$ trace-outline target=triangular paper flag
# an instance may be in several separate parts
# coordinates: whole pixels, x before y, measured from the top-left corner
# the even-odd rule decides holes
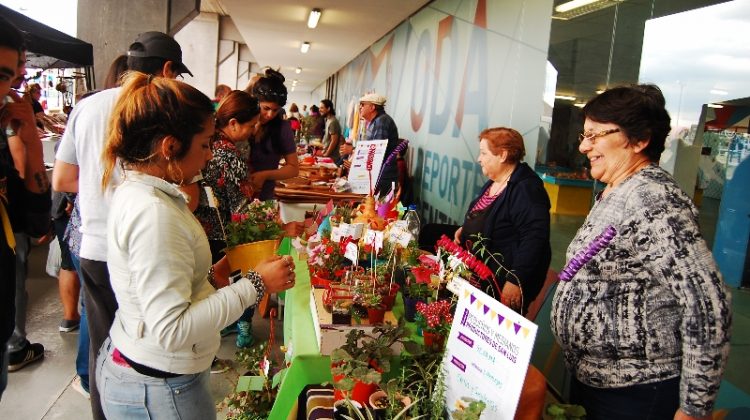
[[[483,305],[483,303],[481,301],[477,300],[476,304],[476,308],[479,309],[481,309]]]
[[[497,313],[493,310],[490,311],[491,317],[491,319],[495,319],[495,318],[497,315]]]
[[[483,306],[483,311],[485,315],[487,314],[490,308],[486,305]]]
[[[513,323],[514,331],[515,329],[515,334],[517,334],[521,327],[521,325],[517,323]]]
[[[513,324],[513,323],[510,319],[506,319],[505,321],[506,329],[510,329],[510,328]]]
[[[526,338],[527,338],[529,331],[529,329],[525,327],[522,327],[521,331],[525,339]]]
[[[470,298],[470,303],[474,303],[476,299],[476,297],[472,294]]]
[[[503,315],[498,314],[498,324],[501,325],[502,325],[503,322],[505,318]]]
[[[471,292],[467,289],[465,289],[464,292],[464,298],[468,297],[470,293]]]

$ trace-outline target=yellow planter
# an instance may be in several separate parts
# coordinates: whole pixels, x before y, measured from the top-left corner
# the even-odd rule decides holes
[[[276,240],[269,240],[243,244],[228,248],[225,251],[232,271],[240,269],[244,275],[248,270],[253,269],[261,262],[275,255],[281,240]]]

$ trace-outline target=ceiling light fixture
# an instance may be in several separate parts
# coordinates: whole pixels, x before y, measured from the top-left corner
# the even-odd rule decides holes
[[[708,105],[707,103],[707,107],[712,108],[716,108],[718,109],[723,108],[723,105],[713,103],[709,103]]]
[[[294,87],[295,86],[296,86],[298,82],[297,78],[296,80],[295,78],[292,83]]]
[[[555,99],[565,100],[570,101],[575,101],[576,97],[575,96],[561,95],[555,95]]]
[[[728,95],[728,92],[723,90],[717,89],[711,89],[710,92],[711,94],[720,95]]]
[[[297,67],[295,70],[296,75],[297,74],[300,74],[302,72],[302,68],[301,67]]]
[[[301,54],[302,53],[307,53],[310,49],[311,46],[309,42],[303,42],[300,47]]]
[[[292,86],[291,91],[292,92],[296,91],[295,90],[295,86]]]
[[[553,19],[566,20],[572,19],[583,15],[607,8],[619,4],[625,0],[572,0],[555,7],[552,17]]]
[[[581,108],[585,107],[586,103],[580,102],[576,102],[578,103],[574,103],[574,106],[580,108]]]
[[[307,24],[308,28],[309,28],[313,29],[317,27],[319,21],[322,13],[320,9],[316,8],[315,8],[310,11],[310,12]]]

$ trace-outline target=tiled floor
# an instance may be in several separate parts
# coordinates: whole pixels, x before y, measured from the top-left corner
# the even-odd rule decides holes
[[[35,248],[32,252],[29,283],[30,309],[28,322],[29,340],[42,343],[46,346],[45,360],[9,374],[9,384],[0,404],[0,419],[69,419],[74,420],[91,418],[89,402],[69,386],[75,375],[74,361],[76,352],[77,333],[58,333],[57,328],[61,314],[56,280],[43,273],[47,248]],[[719,401],[719,407],[750,406],[750,378],[749,372],[750,362],[742,356],[750,347],[750,292],[742,290],[733,290],[734,324],[730,359]],[[536,321],[540,327],[533,361],[542,370],[550,359],[557,361],[548,365],[548,377],[553,384],[562,381],[564,370],[558,358],[549,357],[553,339],[549,333],[549,301]],[[564,264],[567,245],[583,221],[583,217],[553,216],[551,245],[553,250],[552,269],[559,271]],[[218,403],[234,386],[238,372],[231,371],[225,374],[211,376],[211,390]],[[707,241],[713,242],[713,226],[718,208],[718,202],[705,201],[701,222]],[[219,357],[232,359],[234,352],[234,335],[223,339]],[[255,318],[254,330],[259,338],[266,339],[268,335],[268,321]]]

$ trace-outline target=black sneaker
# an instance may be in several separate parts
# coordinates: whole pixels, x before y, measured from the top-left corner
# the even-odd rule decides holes
[[[38,343],[31,343],[27,342],[26,346],[21,350],[9,353],[9,363],[8,370],[9,372],[16,371],[33,362],[40,360],[44,357],[44,348],[42,344]]]
[[[71,320],[63,319],[60,324],[59,327],[59,331],[62,332],[71,332],[78,329],[80,326],[80,319],[78,320]]]

